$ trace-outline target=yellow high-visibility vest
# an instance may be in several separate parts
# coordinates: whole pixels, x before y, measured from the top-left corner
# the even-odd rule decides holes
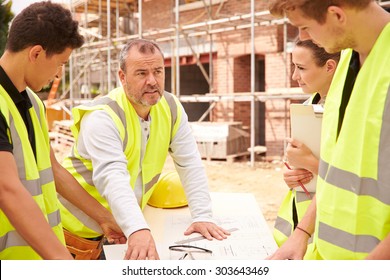
[[[390,232],[390,114],[390,22],[381,33],[365,61],[357,76],[345,113],[341,128],[338,133],[339,111],[345,82],[353,50],[344,51],[337,69],[327,98],[323,120],[321,148],[321,156],[317,186],[317,209],[314,241],[321,259],[364,259]]]
[[[30,144],[26,127],[22,118],[17,108],[8,94],[0,84],[0,109],[8,125],[8,134],[10,141],[13,145],[13,153],[17,166],[20,180],[39,206],[53,230],[61,242],[65,245],[62,225],[60,219],[60,215],[58,207],[58,202],[51,165],[50,156],[50,143],[44,107],[38,96],[28,89],[27,90],[28,95],[33,105],[29,110],[34,130],[36,146],[36,160]],[[4,212],[0,210],[0,259],[42,259],[27,243],[17,232],[8,219]]]
[[[276,242],[279,247],[287,240],[294,230],[293,203],[295,203],[297,217],[297,222],[299,222],[305,214],[312,200],[311,198],[308,198],[306,194],[302,192],[298,192],[294,189],[289,190],[280,206],[275,223],[273,233],[274,238]],[[315,93],[303,104],[312,104],[313,100],[319,93]],[[311,193],[311,197],[315,196],[315,192]],[[307,252],[311,252],[310,244]],[[308,241],[312,244],[312,238]],[[311,258],[309,254],[306,258]]]
[[[101,196],[95,186],[92,179],[92,172],[93,168],[91,160],[83,158],[78,152],[77,147],[77,142],[81,121],[84,116],[92,111],[103,110],[108,113],[116,125],[123,143],[123,151],[128,162],[127,166],[131,179],[131,187],[134,188],[139,171],[141,140],[141,129],[138,115],[129,101],[122,87],[112,90],[106,97],[95,100],[88,105],[83,105],[73,109],[74,124],[71,129],[75,137],[75,143],[71,155],[64,160],[64,166],[77,180],[83,187],[90,194],[106,208],[110,209],[106,199]],[[150,133],[147,147],[142,164],[143,195],[141,201],[141,208],[144,208],[152,193],[160,175],[167,157],[169,147],[172,137],[176,134],[181,118],[181,111],[178,99],[166,91],[160,101],[155,105],[151,107],[150,115],[153,122]],[[77,235],[86,238],[94,238],[102,235],[101,229],[87,216],[62,200],[61,213],[64,228]]]

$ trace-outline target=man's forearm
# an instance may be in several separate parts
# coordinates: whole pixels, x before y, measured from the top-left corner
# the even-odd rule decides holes
[[[19,178],[16,163],[12,154],[8,152],[0,152],[0,208],[21,237],[44,259],[72,259],[70,254],[54,233],[44,216],[42,211],[31,195],[22,184]]]
[[[102,224],[107,218],[111,216],[111,213],[93,197],[85,190],[84,190],[75,178],[63,167],[59,163],[56,159],[52,150],[51,153],[51,160],[56,187],[58,193],[63,197],[81,210],[86,214],[96,221],[98,224]]]
[[[54,233],[44,217],[43,213],[27,191],[21,186],[18,191],[11,193],[7,195],[6,203],[1,203],[0,207],[22,238],[44,259],[73,259],[63,244],[62,244]]]

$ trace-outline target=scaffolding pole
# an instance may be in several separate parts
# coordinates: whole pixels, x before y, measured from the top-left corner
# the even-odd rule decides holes
[[[143,38],[143,34],[142,21],[142,1],[144,0],[138,0],[138,36],[139,38]]]
[[[255,5],[254,0],[251,0],[251,55],[251,97],[252,95],[251,102],[251,108],[250,121],[251,125],[250,130],[251,128],[250,143],[250,166],[254,168],[255,155],[254,151],[255,141],[255,131],[256,133],[255,124],[255,98],[254,94],[255,90],[255,54],[254,31],[255,33],[254,26],[254,9],[255,11],[254,3]]]
[[[111,84],[112,86],[111,79],[111,48],[109,47],[111,42],[111,19],[110,14],[111,16],[110,0],[106,0],[107,2],[107,47],[108,45],[107,52],[107,93],[111,91]]]
[[[176,49],[176,84],[175,89],[176,89],[175,93],[177,97],[180,97],[180,31],[179,18],[180,20],[179,13],[180,13],[179,8],[179,0],[175,0],[175,7],[176,5],[175,14],[175,23],[176,41],[175,39],[176,45],[175,43]]]

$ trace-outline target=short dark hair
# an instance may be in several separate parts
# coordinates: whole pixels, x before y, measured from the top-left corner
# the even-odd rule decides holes
[[[18,52],[23,50],[28,47],[40,44],[48,56],[61,53],[67,48],[75,49],[81,47],[84,42],[83,36],[79,34],[78,27],[78,22],[72,19],[71,12],[59,4],[48,1],[44,1],[31,4],[17,15],[14,19],[11,25],[6,46],[6,50],[13,52]]]
[[[375,0],[271,0],[269,4],[269,9],[271,14],[282,17],[287,11],[291,11],[296,9],[300,9],[307,18],[314,19],[320,23],[324,23],[327,10],[328,6],[343,6],[358,9],[362,9],[368,6],[368,5]]]
[[[312,51],[312,52],[316,65],[320,67],[324,66],[329,59],[331,59],[337,62],[338,63],[340,59],[340,52],[332,53],[330,53],[326,52],[324,48],[320,47],[314,43],[310,40],[305,40],[303,41],[299,39],[297,39],[295,43],[296,46],[306,48]]]
[[[163,52],[161,50],[157,43],[154,42],[149,40],[143,39],[135,39],[128,41],[126,44],[122,49],[119,56],[119,61],[120,67],[122,71],[126,72],[126,61],[129,52],[132,47],[136,46],[139,52],[144,54],[146,53],[150,53],[154,54],[156,50],[160,52],[163,58],[164,58]]]

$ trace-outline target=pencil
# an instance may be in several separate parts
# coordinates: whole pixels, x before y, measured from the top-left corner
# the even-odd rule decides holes
[[[304,185],[301,181],[298,181],[298,183],[299,183],[301,187],[304,191],[308,197],[309,198],[311,198],[311,196],[309,192],[307,190]],[[286,161],[284,161],[284,165],[290,170],[291,170],[291,168]]]

